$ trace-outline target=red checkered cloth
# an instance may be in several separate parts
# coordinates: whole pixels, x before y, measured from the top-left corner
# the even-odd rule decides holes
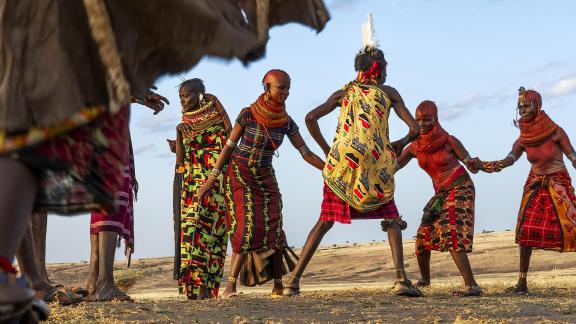
[[[551,196],[548,187],[541,187],[529,202],[524,212],[524,217],[520,219],[520,225],[517,234],[516,240],[519,245],[524,246],[543,249],[561,250],[563,245],[561,225]]]
[[[350,224],[352,219],[356,220],[369,219],[399,219],[400,217],[398,210],[393,199],[375,210],[367,212],[360,212],[351,207],[343,200],[334,193],[329,186],[325,182],[323,192],[323,199],[321,207],[320,221],[326,221],[339,222],[345,224]]]

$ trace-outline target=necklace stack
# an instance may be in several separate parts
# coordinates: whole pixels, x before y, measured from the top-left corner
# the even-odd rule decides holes
[[[199,108],[193,111],[183,113],[182,122],[186,123],[191,127],[193,131],[199,131],[207,129],[209,127],[222,121],[219,113],[212,101],[208,101],[202,104]]]

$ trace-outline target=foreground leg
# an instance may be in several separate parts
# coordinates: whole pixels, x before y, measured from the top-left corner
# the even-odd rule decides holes
[[[404,267],[403,250],[401,229],[399,223],[393,223],[387,226],[387,230],[393,261],[396,271],[396,276],[397,280],[395,284],[394,292],[398,295],[402,296],[417,297],[423,294],[415,287],[412,284],[406,275]]]
[[[455,295],[464,296],[478,296],[482,294],[482,291],[475,281],[466,251],[450,251],[451,255],[459,270],[464,280],[466,288],[464,290],[455,292]]]
[[[223,299],[235,297],[237,296],[236,283],[242,266],[244,262],[245,254],[233,253],[231,261],[230,275],[229,275],[226,287],[222,295]]]
[[[29,308],[34,296],[34,291],[15,282],[15,276],[11,265],[25,233],[27,217],[32,210],[37,189],[37,181],[32,173],[23,165],[10,159],[0,158],[0,204],[0,322],[15,316]]]
[[[430,269],[431,251],[424,251],[417,254],[417,260],[419,268],[421,275],[421,279],[417,282],[416,286],[421,287],[429,286],[431,283],[430,273]]]
[[[114,232],[105,231],[98,233],[98,246],[99,252],[98,256],[99,260],[98,278],[96,282],[96,286],[93,300],[98,301],[110,301],[114,300],[125,301],[131,301],[131,298],[117,287],[114,282],[113,270],[116,246],[118,237],[118,234]]]
[[[289,277],[286,283],[286,290],[285,295],[294,295],[299,293],[299,280],[326,233],[334,226],[334,222],[322,221],[319,220],[312,229],[309,234],[300,256],[298,263]]]

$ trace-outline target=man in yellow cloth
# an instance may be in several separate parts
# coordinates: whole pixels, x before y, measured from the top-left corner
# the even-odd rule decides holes
[[[383,219],[382,226],[388,233],[397,279],[394,290],[396,294],[406,296],[421,296],[421,292],[408,280],[404,268],[401,230],[406,228],[406,223],[401,219],[394,201],[394,175],[397,155],[405,146],[418,137],[419,126],[406,107],[398,91],[392,87],[385,85],[387,64],[383,53],[372,39],[372,19],[370,15],[368,23],[363,26],[364,34],[363,49],[356,55],[355,68],[358,74],[356,79],[331,95],[326,102],[313,110],[307,115],[306,120],[309,131],[326,155],[326,163],[323,170],[324,192],[320,218],[309,234],[298,263],[285,286],[285,295],[294,295],[299,293],[299,281],[301,276],[323,237],[332,227],[335,221],[348,224],[354,219]],[[320,131],[317,120],[333,111],[337,107],[341,107],[335,136],[331,147],[326,141]],[[396,142],[390,144],[388,128],[388,118],[392,108],[410,130],[408,135]]]

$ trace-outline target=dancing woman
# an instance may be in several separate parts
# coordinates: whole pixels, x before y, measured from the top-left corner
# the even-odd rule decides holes
[[[223,298],[236,297],[236,283],[239,276],[242,284],[249,286],[262,284],[274,278],[273,298],[283,295],[282,276],[284,272],[283,258],[290,270],[295,266],[296,255],[289,249],[282,225],[282,201],[272,162],[273,155],[282,143],[285,136],[289,138],[293,146],[298,149],[304,160],[320,170],[325,162],[309,150],[299,132],[298,127],[286,111],[285,102],[288,97],[290,88],[290,76],[282,70],[270,70],[263,78],[265,92],[248,108],[242,110],[227,142],[207,181],[200,190],[200,200],[216,187],[219,175],[228,163],[226,189],[227,211],[233,253],[230,274]]]

